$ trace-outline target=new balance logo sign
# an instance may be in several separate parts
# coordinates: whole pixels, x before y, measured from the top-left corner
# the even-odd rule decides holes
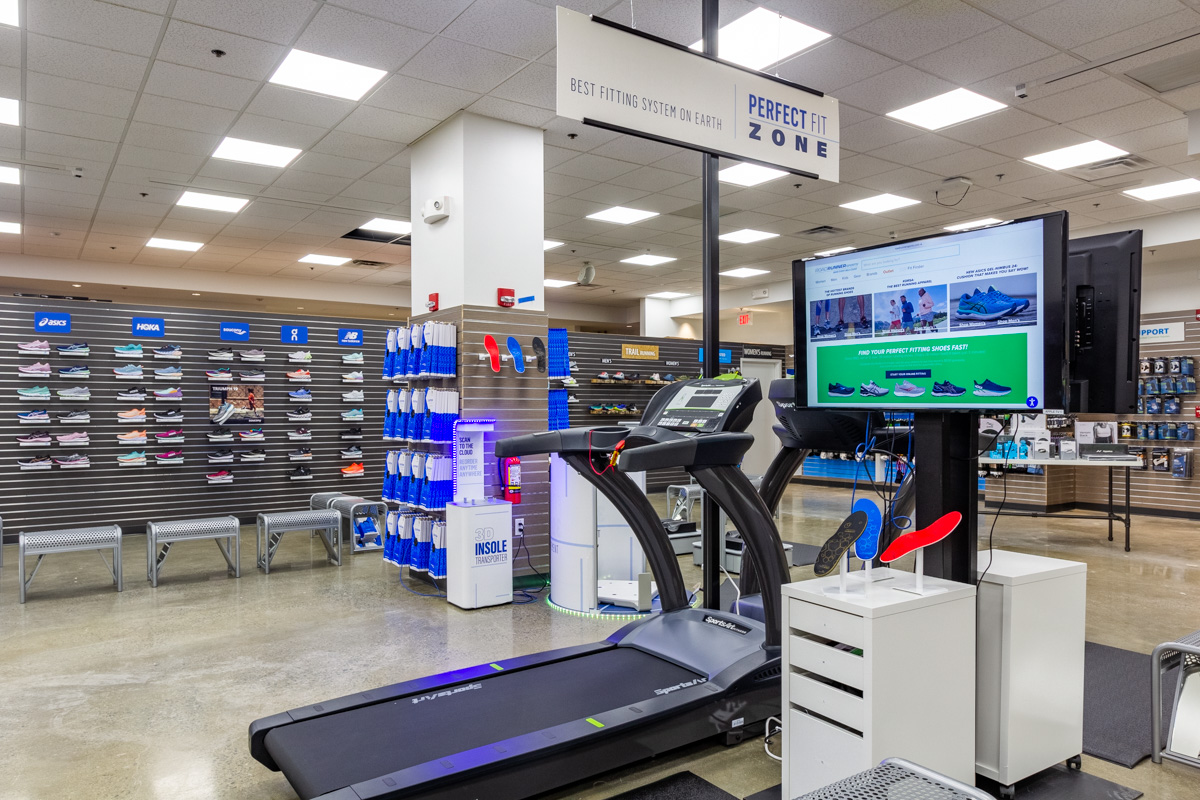
[[[362,329],[338,329],[338,344],[344,346],[350,346],[357,347],[362,345],[363,341],[363,333]]]

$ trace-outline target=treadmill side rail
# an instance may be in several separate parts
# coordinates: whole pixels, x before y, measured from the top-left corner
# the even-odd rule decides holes
[[[509,672],[541,666],[545,664],[609,649],[616,643],[608,641],[602,641],[506,659],[402,682],[264,717],[251,723],[249,730],[251,756],[274,772],[280,769],[265,747],[265,738],[271,730],[293,723],[420,694],[438,691],[480,679],[494,676],[499,672]]]

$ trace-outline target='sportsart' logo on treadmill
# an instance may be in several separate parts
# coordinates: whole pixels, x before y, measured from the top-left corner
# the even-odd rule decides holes
[[[703,622],[743,635],[749,634],[750,629],[737,623],[727,620],[711,616],[712,615],[705,615]]]
[[[656,695],[664,696],[674,692],[680,690],[703,684],[707,682],[707,678],[699,677],[688,681],[679,683],[672,686],[661,688],[654,690]]]
[[[424,701],[455,695],[462,692],[475,690],[483,688],[481,683],[467,684],[443,691],[411,698],[411,704],[417,704]]]

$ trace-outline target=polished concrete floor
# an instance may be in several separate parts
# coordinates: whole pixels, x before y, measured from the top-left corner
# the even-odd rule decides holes
[[[253,569],[253,530],[244,535],[241,580],[229,579],[213,543],[192,543],[174,548],[158,590],[144,581],[143,538],[131,536],[125,547],[125,592],[116,594],[95,552],[48,557],[23,607],[17,603],[16,547],[7,546],[0,578],[0,800],[91,798],[198,800],[294,797],[285,780],[249,759],[245,732],[250,720],[286,709],[459,666],[602,639],[616,625],[560,615],[541,602],[468,612],[408,592],[375,553],[348,558],[342,569],[326,565],[321,545],[302,533],[286,536],[270,577]],[[1132,554],[1110,541],[1101,522],[1001,517],[995,531],[995,546],[1088,562],[1088,639],[1147,653],[1157,643],[1200,627],[1195,610],[1200,571],[1200,539],[1192,522],[1135,517]],[[687,768],[741,798],[779,782],[779,770],[757,739],[732,748],[706,744],[554,794],[554,798],[604,798]],[[793,486],[783,502],[781,530],[787,540],[820,543],[846,512],[848,492]],[[1084,770],[1145,792],[1149,800],[1181,800],[1200,796],[1200,774],[1181,765],[1144,762],[1133,771],[1085,757]],[[681,561],[690,586],[699,584],[699,572],[687,557]],[[797,568],[793,579],[811,578],[811,568]]]

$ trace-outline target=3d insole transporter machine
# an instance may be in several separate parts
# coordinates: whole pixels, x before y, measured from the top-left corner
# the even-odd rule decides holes
[[[498,458],[556,451],[615,504],[638,536],[658,585],[662,611],[625,626],[606,641],[489,663],[397,684],[256,720],[250,727],[251,755],[269,768],[282,771],[300,797],[333,800],[424,798],[518,800],[715,735],[735,741],[780,710],[780,588],[788,573],[783,549],[766,506],[737,466],[754,439],[744,431],[762,394],[757,380],[691,380],[666,386],[652,398],[638,428],[569,429],[502,440],[495,445]],[[685,467],[739,526],[764,591],[765,623],[727,612],[690,608],[675,554],[654,508],[625,472]]]

